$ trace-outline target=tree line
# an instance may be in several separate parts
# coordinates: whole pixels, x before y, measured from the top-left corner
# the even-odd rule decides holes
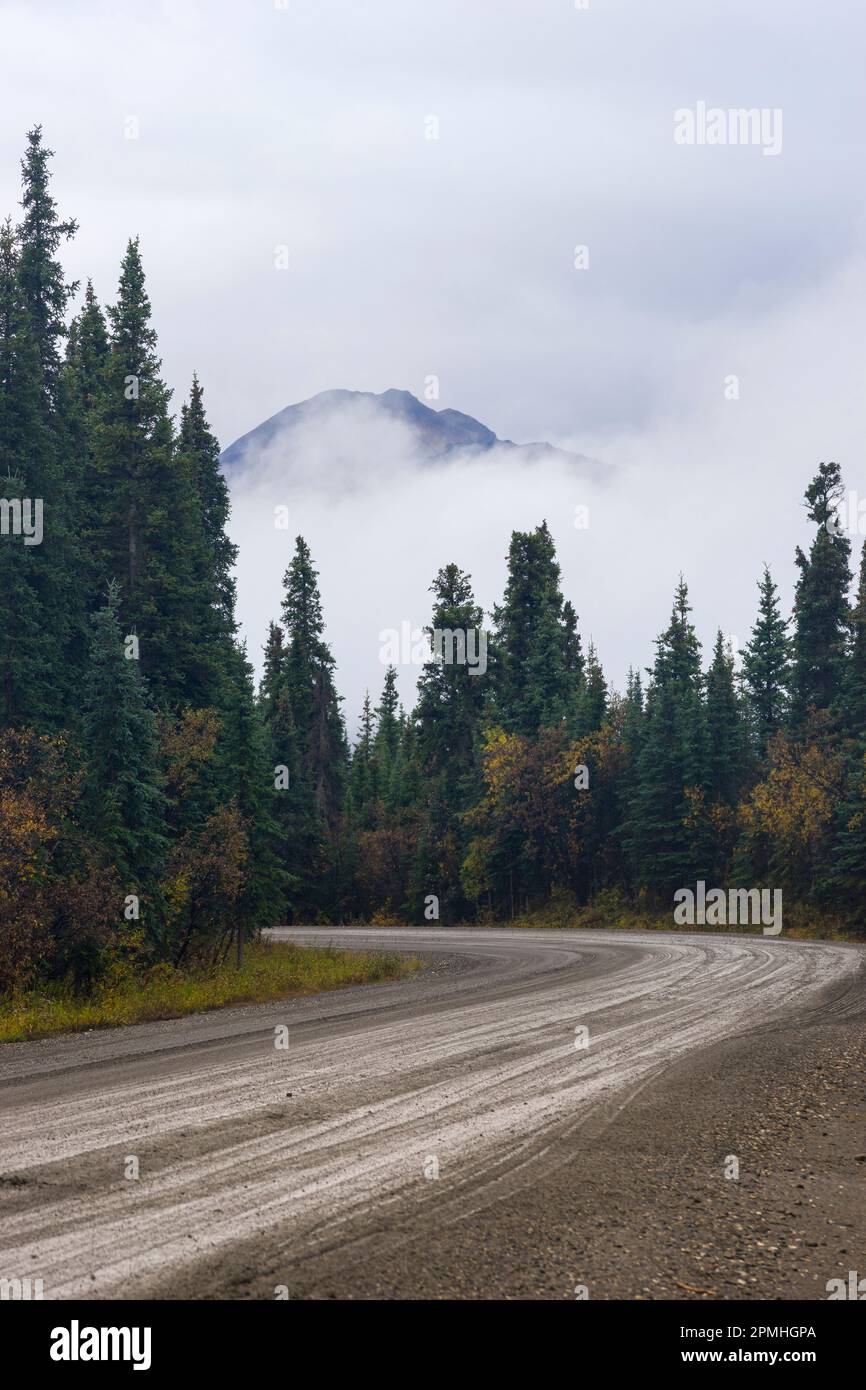
[[[390,665],[375,705],[367,696],[353,748],[347,736],[313,557],[299,536],[269,632],[259,687],[237,628],[228,492],[197,378],[175,418],[161,368],[138,241],[127,244],[114,303],[102,308],[89,282],[73,315],[80,287],[66,280],[59,254],[77,226],[61,217],[51,193],[49,152],[38,127],[29,133],[22,165],[21,217],[0,227],[0,893],[0,990],[24,989],[43,979],[72,979],[79,988],[143,965],[222,959],[233,942],[277,922],[510,920],[556,903],[668,911],[676,888],[695,882],[781,888],[800,912],[860,929],[859,891],[866,878],[866,570],[851,602],[851,542],[834,521],[844,493],[838,464],[822,462],[805,495],[815,533],[807,556],[798,548],[795,611],[786,619],[769,570],[759,580],[756,622],[739,664],[720,632],[705,662],[682,578],[649,671],[630,671],[624,694],[610,689],[594,645],[584,649],[546,522],[510,538],[504,596],[488,619],[475,600],[469,574],[449,563],[433,579],[430,632],[486,632],[485,669],[431,655],[420,672],[415,706],[404,711]],[[39,501],[40,540],[16,524]]]
[[[766,566],[758,583],[755,624],[740,654],[719,633],[704,661],[682,576],[649,670],[630,670],[624,694],[610,689],[593,643],[583,652],[573,605],[563,595],[553,540],[546,524],[511,535],[504,599],[492,614],[484,676],[465,665],[430,661],[421,673],[416,708],[393,723],[393,673],[389,672],[379,707],[365,705],[361,735],[350,764],[347,811],[359,851],[354,904],[366,917],[381,912],[423,920],[427,895],[436,893],[441,920],[511,920],[561,902],[564,914],[595,904],[600,922],[628,910],[671,917],[675,891],[702,881],[709,887],[782,890],[788,923],[863,931],[859,891],[866,882],[866,549],[851,603],[850,539],[836,523],[844,492],[839,465],[822,462],[804,497],[815,532],[808,555],[796,549],[797,580],[793,615],[783,616],[776,584]],[[481,623],[468,576],[451,564],[436,575],[431,627],[447,630]]]

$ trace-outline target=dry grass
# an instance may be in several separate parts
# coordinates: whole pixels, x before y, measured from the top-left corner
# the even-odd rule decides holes
[[[244,967],[238,972],[233,962],[206,969],[182,971],[159,965],[142,978],[129,978],[103,986],[86,998],[78,997],[67,987],[50,987],[0,1003],[0,1042],[21,1041],[49,1035],[170,1018],[245,1003],[256,1003],[364,983],[375,983],[399,978],[419,968],[419,961],[396,952],[351,952],[331,947],[295,946],[289,943],[257,943],[247,949]]]

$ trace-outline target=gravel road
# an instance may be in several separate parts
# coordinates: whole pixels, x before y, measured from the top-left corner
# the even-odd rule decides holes
[[[409,980],[158,1023],[0,1048],[0,1276],[42,1278],[46,1298],[205,1297],[485,1297],[620,1297],[825,1297],[824,1279],[865,1264],[863,1024],[866,1007],[863,948],[750,936],[570,931],[308,928],[276,931],[284,939],[410,950],[424,957],[425,969]],[[733,1155],[742,1171],[726,1178]]]

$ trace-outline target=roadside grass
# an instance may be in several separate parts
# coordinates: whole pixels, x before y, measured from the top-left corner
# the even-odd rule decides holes
[[[248,945],[242,970],[237,969],[233,960],[216,967],[179,970],[160,964],[140,978],[127,978],[97,988],[89,997],[76,996],[68,985],[46,986],[16,998],[0,1001],[0,1042],[24,1041],[56,1034],[173,1018],[235,1005],[309,994],[364,983],[379,983],[404,977],[420,967],[420,960],[394,952],[351,952],[333,947],[296,946],[290,943],[259,942]]]
[[[474,924],[529,929],[602,929],[632,931],[663,931],[667,932],[762,935],[762,927],[758,925],[681,925],[673,921],[673,909],[667,912],[630,907],[616,890],[600,893],[592,904],[580,906],[563,894],[553,898],[544,907],[519,914],[511,921],[493,921]],[[819,912],[805,904],[784,905],[782,938],[798,940],[819,940],[842,943],[863,941],[863,930],[858,931],[837,917]]]

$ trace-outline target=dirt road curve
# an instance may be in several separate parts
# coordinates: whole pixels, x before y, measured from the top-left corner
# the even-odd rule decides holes
[[[862,1067],[864,992],[862,949],[755,937],[570,932],[292,929],[284,937],[411,949],[423,955],[428,968],[406,982],[0,1049],[0,1276],[43,1278],[45,1297],[266,1297],[283,1285],[291,1296],[570,1297],[581,1283],[592,1297],[823,1297],[826,1278],[866,1264],[863,1188],[866,1169]],[[729,1154],[741,1163],[737,1181],[724,1176]],[[288,1048],[275,1046],[275,1029],[288,1028]]]

